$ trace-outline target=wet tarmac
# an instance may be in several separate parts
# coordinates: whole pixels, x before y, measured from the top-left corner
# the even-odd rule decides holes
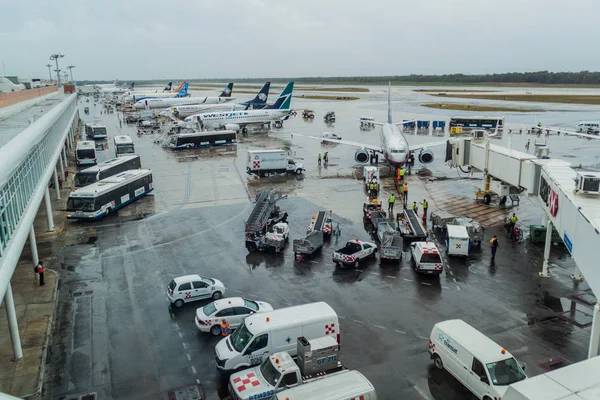
[[[551,251],[554,278],[540,280],[543,247],[526,242],[511,245],[497,223],[490,223],[481,250],[476,248],[468,259],[448,259],[448,266],[439,278],[420,277],[411,269],[409,252],[405,251],[400,265],[379,264],[378,260],[368,261],[357,270],[334,267],[330,253],[349,239],[371,240],[363,225],[361,206],[364,199],[359,170],[353,162],[353,150],[289,136],[289,130],[313,134],[327,130],[341,134],[346,139],[378,142],[378,131],[360,131],[356,118],[367,114],[383,120],[385,103],[383,91],[353,102],[294,101],[295,108],[314,107],[318,117],[310,124],[298,117],[279,131],[241,137],[238,147],[176,152],[157,146],[152,135],[137,136],[135,126],[119,126],[117,114],[99,115],[99,107],[91,107],[92,117],[107,125],[109,137],[119,132],[130,134],[144,166],[153,169],[155,193],[96,223],[69,222],[65,234],[66,247],[57,255],[61,262],[58,318],[49,357],[49,375],[44,398],[53,400],[96,391],[98,398],[133,399],[167,398],[170,391],[189,385],[202,384],[208,399],[225,398],[224,383],[212,361],[217,338],[198,333],[193,320],[195,309],[205,303],[192,303],[176,311],[169,308],[165,293],[167,284],[173,277],[195,272],[222,280],[227,288],[227,295],[267,301],[277,308],[317,301],[327,301],[339,314],[343,341],[340,358],[347,367],[360,370],[374,385],[381,399],[469,399],[471,394],[447,373],[434,370],[428,355],[428,335],[437,321],[461,317],[513,353],[521,361],[527,363],[527,373],[534,376],[544,371],[543,365],[553,358],[576,362],[586,357],[590,330],[572,323],[557,314],[587,310],[579,301],[574,308],[572,295],[590,296],[586,283],[575,285],[568,279],[574,266],[567,252],[558,246]],[[258,188],[275,184],[290,196],[278,204],[290,214],[290,237],[302,237],[314,212],[321,208],[333,209],[343,235],[325,246],[320,254],[297,265],[290,247],[281,255],[249,254],[243,244],[244,222],[252,207],[250,200]],[[305,176],[281,176],[265,179],[251,178],[244,173],[247,148],[275,148],[289,146],[308,168]],[[433,179],[425,183],[422,195],[440,203],[454,195],[458,201],[473,201],[473,182],[460,179],[440,161],[444,150],[436,149],[437,160],[427,168]],[[524,219],[538,224],[542,213],[526,198],[519,206]],[[502,243],[496,260],[492,262],[486,242],[495,233]],[[321,119],[326,110],[335,110],[340,123],[328,128]],[[331,166],[317,168],[316,153],[329,150]],[[569,138],[562,151],[578,153],[579,139]],[[104,152],[99,152],[99,161],[112,157],[111,137]],[[592,164],[595,158],[584,154],[580,162]],[[384,190],[391,190],[390,179],[384,181]],[[424,140],[440,140],[433,136]]]

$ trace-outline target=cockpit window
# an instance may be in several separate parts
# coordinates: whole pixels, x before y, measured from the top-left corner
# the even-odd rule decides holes
[[[391,149],[391,153],[405,153],[405,150],[403,149]]]

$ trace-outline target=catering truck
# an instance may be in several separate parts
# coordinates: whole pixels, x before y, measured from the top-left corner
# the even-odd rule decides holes
[[[271,174],[284,173],[294,173],[298,175],[302,174],[305,169],[302,163],[296,162],[289,151],[284,150],[248,150],[247,163],[247,173],[252,174],[257,174],[260,176],[266,176]]]
[[[264,399],[269,398],[280,391],[321,379],[325,376],[346,371],[338,359],[339,345],[333,336],[325,336],[311,340],[301,337],[297,337],[297,353],[298,357],[294,360],[287,352],[281,352],[275,353],[266,358],[260,365],[235,373],[230,377],[228,389],[233,399],[244,400]]]

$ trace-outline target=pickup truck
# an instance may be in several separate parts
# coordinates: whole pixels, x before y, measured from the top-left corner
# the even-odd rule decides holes
[[[348,265],[353,265],[356,269],[360,262],[370,256],[375,257],[375,253],[377,252],[377,247],[374,243],[364,242],[357,240],[349,240],[343,248],[334,251],[332,258],[333,262],[338,266],[341,264]]]
[[[235,373],[230,377],[228,390],[233,399],[244,400],[269,399],[280,391],[308,383],[326,376],[347,371],[345,367],[338,360],[339,345],[334,337],[330,335],[308,341],[305,337],[297,337],[298,356],[295,360],[286,352],[273,353],[258,366]]]

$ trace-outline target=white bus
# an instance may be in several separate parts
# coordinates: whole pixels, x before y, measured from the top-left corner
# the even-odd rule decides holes
[[[496,130],[494,129],[502,130],[504,126],[504,117],[469,116],[457,116],[451,118],[449,124],[449,128],[456,127],[461,127],[465,130],[474,129],[489,129]]]
[[[105,126],[103,125],[98,124],[94,123],[88,123],[86,124],[85,125],[85,131],[87,139],[93,140],[100,139],[106,139],[107,137],[107,130]]]
[[[213,131],[199,132],[180,134],[176,134],[172,136],[169,145],[172,149],[186,149],[200,147],[237,144],[237,139],[236,132],[231,130],[225,130],[221,131]]]
[[[134,154],[134,145],[132,139],[129,135],[118,135],[114,137],[115,156],[118,157],[125,154]]]
[[[153,190],[152,175],[150,170],[137,169],[120,173],[116,175],[102,180],[82,188],[76,189],[70,193],[67,205],[67,218],[72,219],[77,219],[96,220],[105,216],[144,196]]]
[[[75,155],[76,155],[76,163],[78,166],[85,165],[96,165],[97,161],[95,147],[95,143],[92,141],[81,141],[77,143]]]
[[[87,168],[77,172],[74,177],[75,187],[83,187],[125,171],[141,168],[141,161],[139,155],[127,155],[109,160],[100,163],[95,166]]]

